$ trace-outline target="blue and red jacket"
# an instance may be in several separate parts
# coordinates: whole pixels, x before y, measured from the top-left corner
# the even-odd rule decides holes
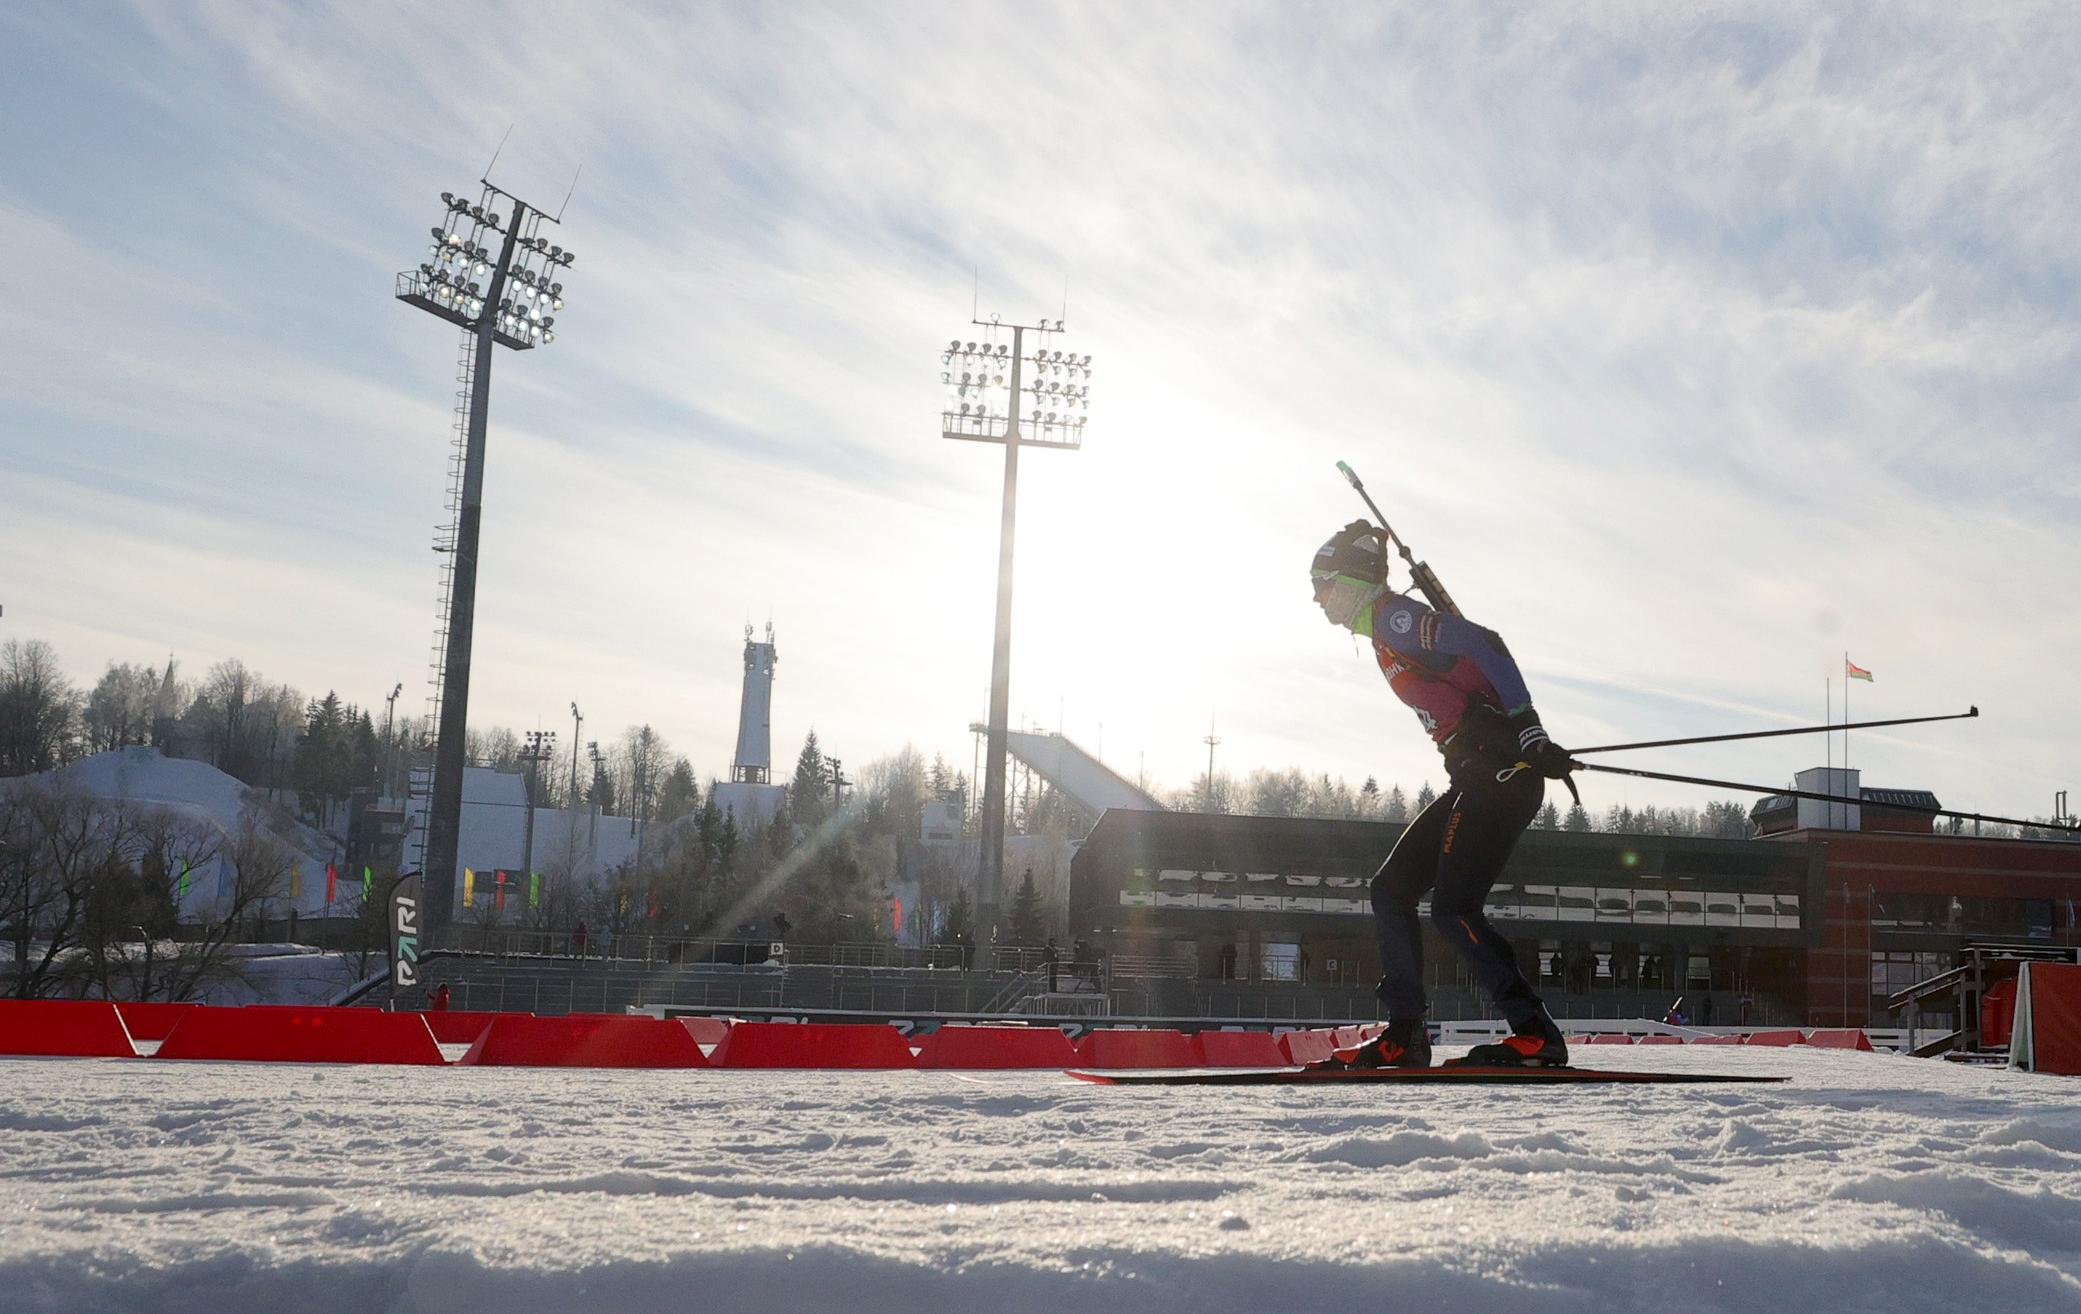
[[[1411,709],[1451,762],[1460,748],[1470,755],[1523,751],[1547,736],[1529,715],[1518,729],[1508,731],[1513,743],[1492,742],[1506,731],[1500,720],[1530,711],[1531,696],[1501,636],[1463,618],[1438,612],[1408,596],[1388,592],[1372,605],[1372,637],[1376,659],[1395,694]],[[1453,742],[1464,728],[1484,740],[1480,743]]]

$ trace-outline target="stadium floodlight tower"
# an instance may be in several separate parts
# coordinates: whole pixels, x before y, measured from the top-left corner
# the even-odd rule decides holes
[[[1022,446],[1077,450],[1081,447],[1089,401],[1091,357],[1062,350],[1055,336],[1066,328],[1063,319],[1043,319],[1032,325],[1006,324],[994,317],[971,322],[983,331],[978,340],[953,339],[942,353],[941,367],[946,396],[941,425],[944,438],[1004,444],[1005,454],[995,626],[986,757],[976,923],[979,937],[998,922],[1002,895],[1013,568],[1018,460]]]
[[[564,306],[561,274],[574,263],[573,253],[545,239],[542,229],[559,221],[483,180],[476,200],[442,192],[445,213],[418,268],[397,275],[395,296],[462,329],[462,365],[457,378],[466,388],[457,411],[458,447],[450,492],[452,521],[434,546],[449,555],[441,633],[435,645],[437,747],[424,862],[425,936],[434,944],[450,919],[455,893],[491,363],[493,344],[520,351],[555,342],[556,315]]]

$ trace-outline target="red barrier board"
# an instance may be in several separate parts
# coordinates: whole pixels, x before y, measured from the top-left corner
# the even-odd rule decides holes
[[[690,1032],[680,1022],[641,1015],[570,1015],[558,1017],[507,1014],[496,1016],[458,1063],[466,1065],[497,1066],[619,1068],[706,1068],[711,1064]]]
[[[137,1054],[115,1004],[106,1001],[0,1000],[0,1055],[134,1058]]]
[[[1335,1047],[1333,1033],[1319,1030],[1289,1030],[1278,1035],[1275,1040],[1283,1052],[1285,1064],[1305,1066],[1332,1058]]]
[[[1744,1043],[1742,1037],[1738,1034],[1716,1034],[1698,1037],[1689,1043],[1704,1045],[1738,1045]]]
[[[1107,1028],[1093,1031],[1076,1047],[1076,1066],[1087,1068],[1162,1068],[1199,1066],[1189,1037],[1176,1030],[1133,1030]]]
[[[2024,964],[2017,999],[2014,1034],[2011,1045],[2012,1065],[2041,1073],[2081,1076],[2081,966],[2033,962]]]
[[[194,1003],[118,1001],[116,1006],[132,1039],[138,1041],[161,1041],[168,1035],[173,1026],[185,1012],[201,1006]]]
[[[444,1010],[421,1013],[437,1041],[442,1044],[473,1044],[495,1020],[504,1017],[532,1016],[532,1014],[504,1013],[494,1011]]]
[[[1659,1033],[1650,1033],[1639,1038],[1638,1043],[1643,1045],[1652,1044],[1683,1044],[1685,1040],[1681,1036]]]
[[[181,1016],[154,1057],[158,1059],[442,1065],[446,1063],[432,1033],[419,1013],[389,1013],[377,1009],[314,1007],[200,1007]]]
[[[916,1067],[916,1059],[900,1034],[886,1024],[779,1023],[775,1022],[735,1022],[712,1056],[712,1065],[721,1068],[786,1068],[879,1069]]]
[[[1876,1049],[1863,1029],[1845,1028],[1841,1029],[1817,1029],[1807,1034],[1805,1042],[1808,1046],[1865,1051],[1870,1052]]]
[[[727,1019],[711,1017],[682,1017],[677,1020],[688,1029],[698,1043],[705,1045],[718,1045],[725,1038],[732,1022]]]
[[[1757,1031],[1749,1034],[1743,1043],[1754,1046],[1777,1047],[1786,1047],[1806,1044],[1804,1033],[1798,1030],[1787,1029],[1783,1030]]]
[[[1619,1033],[1601,1033],[1590,1036],[1586,1043],[1593,1044],[1630,1044],[1635,1043],[1630,1035]]]
[[[1062,1069],[1076,1065],[1076,1050],[1059,1028],[1010,1026],[942,1026],[923,1038],[916,1060],[920,1068],[947,1069]]]
[[[1333,1036],[1336,1048],[1353,1048],[1361,1045],[1371,1038],[1364,1027],[1354,1025],[1334,1027]]]
[[[1288,1061],[1277,1039],[1267,1032],[1255,1031],[1202,1031],[1191,1037],[1197,1066],[1245,1068],[1286,1066]]]

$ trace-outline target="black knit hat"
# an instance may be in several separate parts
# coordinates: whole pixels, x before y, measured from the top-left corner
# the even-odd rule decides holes
[[[1387,559],[1378,529],[1365,520],[1355,520],[1336,533],[1317,550],[1311,564],[1311,577],[1318,579],[1332,575],[1346,576],[1374,584],[1384,584],[1387,579]]]

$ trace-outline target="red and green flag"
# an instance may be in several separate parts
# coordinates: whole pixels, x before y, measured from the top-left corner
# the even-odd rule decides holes
[[[1871,672],[1849,661],[1846,656],[1845,661],[1845,671],[1846,679],[1858,679],[1868,682],[1872,681],[1873,677]]]

